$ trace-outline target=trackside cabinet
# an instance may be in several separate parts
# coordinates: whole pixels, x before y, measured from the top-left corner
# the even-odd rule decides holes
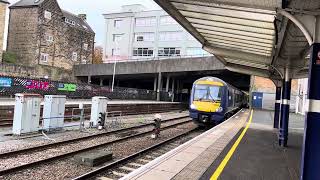
[[[105,97],[104,97],[97,96],[92,98],[91,115],[90,124],[92,127],[96,127],[98,123],[100,115],[100,113],[106,113],[107,111],[107,105],[108,99]]]
[[[35,132],[39,130],[40,113],[41,101],[42,98],[41,95],[35,94],[20,94],[20,93],[15,95],[15,100],[14,115],[12,133],[15,135],[20,135],[22,134]]]
[[[65,110],[66,96],[64,95],[45,95],[44,99],[43,118],[43,128],[47,130],[58,129],[60,129],[64,127],[64,118]]]

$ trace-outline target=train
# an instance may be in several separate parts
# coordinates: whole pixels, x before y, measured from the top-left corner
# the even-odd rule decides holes
[[[230,117],[241,108],[248,106],[248,94],[238,89],[218,78],[214,77],[204,77],[197,80],[193,83],[192,89],[190,97],[189,110],[189,115],[193,120],[193,122],[200,126],[212,126],[218,124],[222,122],[226,119]]]

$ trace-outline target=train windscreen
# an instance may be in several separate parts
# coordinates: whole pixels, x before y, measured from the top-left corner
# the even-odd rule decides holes
[[[194,98],[192,98],[196,101],[221,101],[221,94],[222,90],[221,86],[203,85],[195,85]]]

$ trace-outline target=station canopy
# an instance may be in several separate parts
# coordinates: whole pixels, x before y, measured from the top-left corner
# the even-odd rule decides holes
[[[292,69],[294,78],[306,77],[308,70],[308,54],[310,46],[301,30],[292,22],[277,11],[280,9],[293,13],[297,10],[309,12],[320,8],[320,0],[293,0],[289,1],[271,0],[171,0],[155,0],[162,8],[178,22],[202,44],[204,49],[216,56],[219,60],[225,64],[226,68],[232,71],[277,79],[282,79],[284,68],[289,67]]]

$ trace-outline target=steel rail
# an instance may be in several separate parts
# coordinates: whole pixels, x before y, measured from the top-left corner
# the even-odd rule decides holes
[[[160,146],[162,146],[175,140],[185,136],[199,129],[197,128],[195,128],[193,129],[181,134],[167,140],[161,142],[150,147],[144,149],[138,152],[128,156],[120,159],[116,161],[106,165],[94,170],[82,175],[75,178],[72,180],[83,180],[94,177],[95,176],[106,171],[111,169],[109,168],[112,168],[118,165],[123,164],[128,161],[130,161],[135,158],[143,154]]]
[[[73,138],[68,140],[62,141],[57,142],[44,145],[31,147],[13,151],[11,151],[3,153],[0,154],[0,158],[2,158],[8,156],[15,155],[19,153],[24,153],[30,151],[34,151],[47,148],[52,148],[50,147],[66,144],[71,142],[75,142],[89,139],[98,137],[112,134],[135,129],[143,128],[152,125],[152,123],[148,123],[146,124],[140,125],[127,128],[123,128],[106,132],[100,133],[95,134],[78,138]],[[187,116],[182,116],[161,121],[165,123],[167,122],[174,121],[180,119],[186,118],[189,116],[185,115]]]
[[[59,155],[44,159],[21,165],[6,169],[0,171],[0,176],[3,175],[15,172],[21,170],[26,169],[37,166],[38,165],[50,162],[57,160],[73,155],[87,151],[98,148],[116,143],[117,143],[130,139],[145,135],[149,134],[153,132],[153,130],[149,130],[149,131],[144,132],[128,136],[111,141],[97,145],[81,149]],[[192,122],[192,120],[189,120],[185,121],[166,126],[160,129],[163,130],[175,127],[181,125],[186,124]]]

